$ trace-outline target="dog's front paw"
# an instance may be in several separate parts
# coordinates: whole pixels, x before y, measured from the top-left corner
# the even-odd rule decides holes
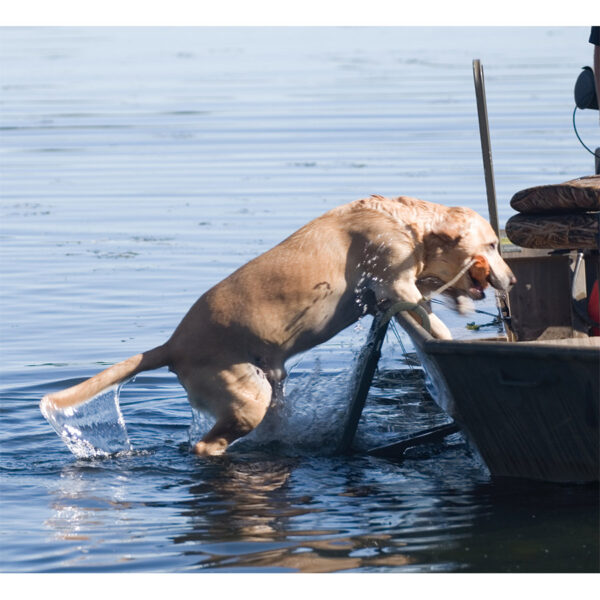
[[[466,315],[474,312],[475,308],[474,304],[472,299],[466,295],[457,295],[454,299],[455,304],[455,308],[458,313],[462,315]]]

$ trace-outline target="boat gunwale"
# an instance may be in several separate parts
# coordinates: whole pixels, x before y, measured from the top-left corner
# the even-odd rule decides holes
[[[540,357],[561,355],[565,357],[575,357],[583,359],[594,359],[600,361],[600,337],[598,342],[583,342],[579,346],[576,341],[561,344],[561,340],[540,340],[521,342],[512,342],[507,340],[469,339],[462,339],[442,340],[434,338],[418,324],[412,316],[406,313],[401,313],[396,316],[400,323],[416,345],[422,350],[430,354],[446,354],[450,353],[465,354],[470,354],[474,352],[495,353],[501,355],[512,355],[516,356],[533,355]],[[581,340],[588,340],[591,338],[581,338]],[[580,338],[569,338],[577,341]]]

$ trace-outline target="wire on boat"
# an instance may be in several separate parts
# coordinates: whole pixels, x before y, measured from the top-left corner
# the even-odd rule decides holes
[[[410,360],[408,358],[408,354],[405,347],[397,328],[395,321],[391,320],[390,323],[391,330],[399,344],[401,348],[405,361],[408,366],[410,371],[413,372],[414,370]]]
[[[596,157],[598,156],[595,152],[590,149],[583,141],[580,136],[577,129],[575,118],[576,112],[578,107],[576,105],[575,108],[573,112],[573,125],[575,133],[579,141],[584,148],[589,152]]]
[[[483,328],[492,327],[502,327],[502,322],[498,316],[494,316],[493,320],[487,323],[477,324],[474,322],[467,323],[466,328],[472,331],[478,331]]]
[[[501,314],[494,314],[487,311],[482,310],[478,309],[473,309],[473,312],[491,317],[492,317],[492,321],[488,322],[489,323],[478,324],[474,322],[470,322],[465,325],[466,329],[473,331],[478,331],[483,328],[492,327],[501,327],[508,319]],[[447,302],[437,299],[431,299],[430,302],[444,306],[448,306]]]
[[[479,309],[473,309],[473,312],[480,314],[486,315],[491,317],[498,318],[498,315],[490,312]],[[448,307],[448,303],[442,300],[436,299],[431,299],[430,302],[444,306]]]

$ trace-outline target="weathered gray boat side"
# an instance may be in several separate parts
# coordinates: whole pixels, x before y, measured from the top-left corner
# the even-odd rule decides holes
[[[415,344],[424,366],[438,388],[434,393],[441,406],[459,423],[476,447],[493,475],[519,477],[558,482],[583,482],[598,481],[600,473],[599,418],[600,378],[600,338],[588,338],[534,342],[478,341],[435,340],[404,312],[399,319]]]

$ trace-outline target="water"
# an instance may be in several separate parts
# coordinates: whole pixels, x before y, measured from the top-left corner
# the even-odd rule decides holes
[[[420,371],[406,373],[400,387],[381,382],[371,393],[357,435],[357,453],[349,457],[332,456],[351,363],[369,326],[363,322],[298,360],[288,383],[288,401],[226,456],[205,461],[189,454],[189,442],[207,423],[194,421],[181,386],[165,369],[143,374],[121,389],[120,402],[131,451],[83,460],[72,455],[39,412],[40,397],[84,379],[112,363],[164,342],[196,297],[227,274],[330,207],[373,193],[404,194],[487,212],[470,60],[479,57],[484,63],[501,223],[512,213],[507,202],[517,189],[592,173],[594,159],[580,147],[571,129],[572,89],[581,66],[592,63],[587,28],[399,29],[1,29],[1,263],[2,283],[0,476],[0,568],[4,571],[153,571],[570,572],[599,570],[597,486],[563,486],[493,480],[459,433],[442,444],[412,451],[403,462],[365,456],[364,450],[447,420],[427,396]],[[577,116],[581,136],[591,146],[598,145],[598,115],[587,110]],[[393,336],[385,350],[382,368],[408,370]],[[456,336],[469,337],[465,322],[490,320],[485,314],[463,318],[443,313]]]
[[[113,385],[81,404],[63,409],[56,409],[50,408],[43,402],[39,405],[42,413],[73,454],[79,458],[105,457],[132,449],[120,407],[120,385]]]

